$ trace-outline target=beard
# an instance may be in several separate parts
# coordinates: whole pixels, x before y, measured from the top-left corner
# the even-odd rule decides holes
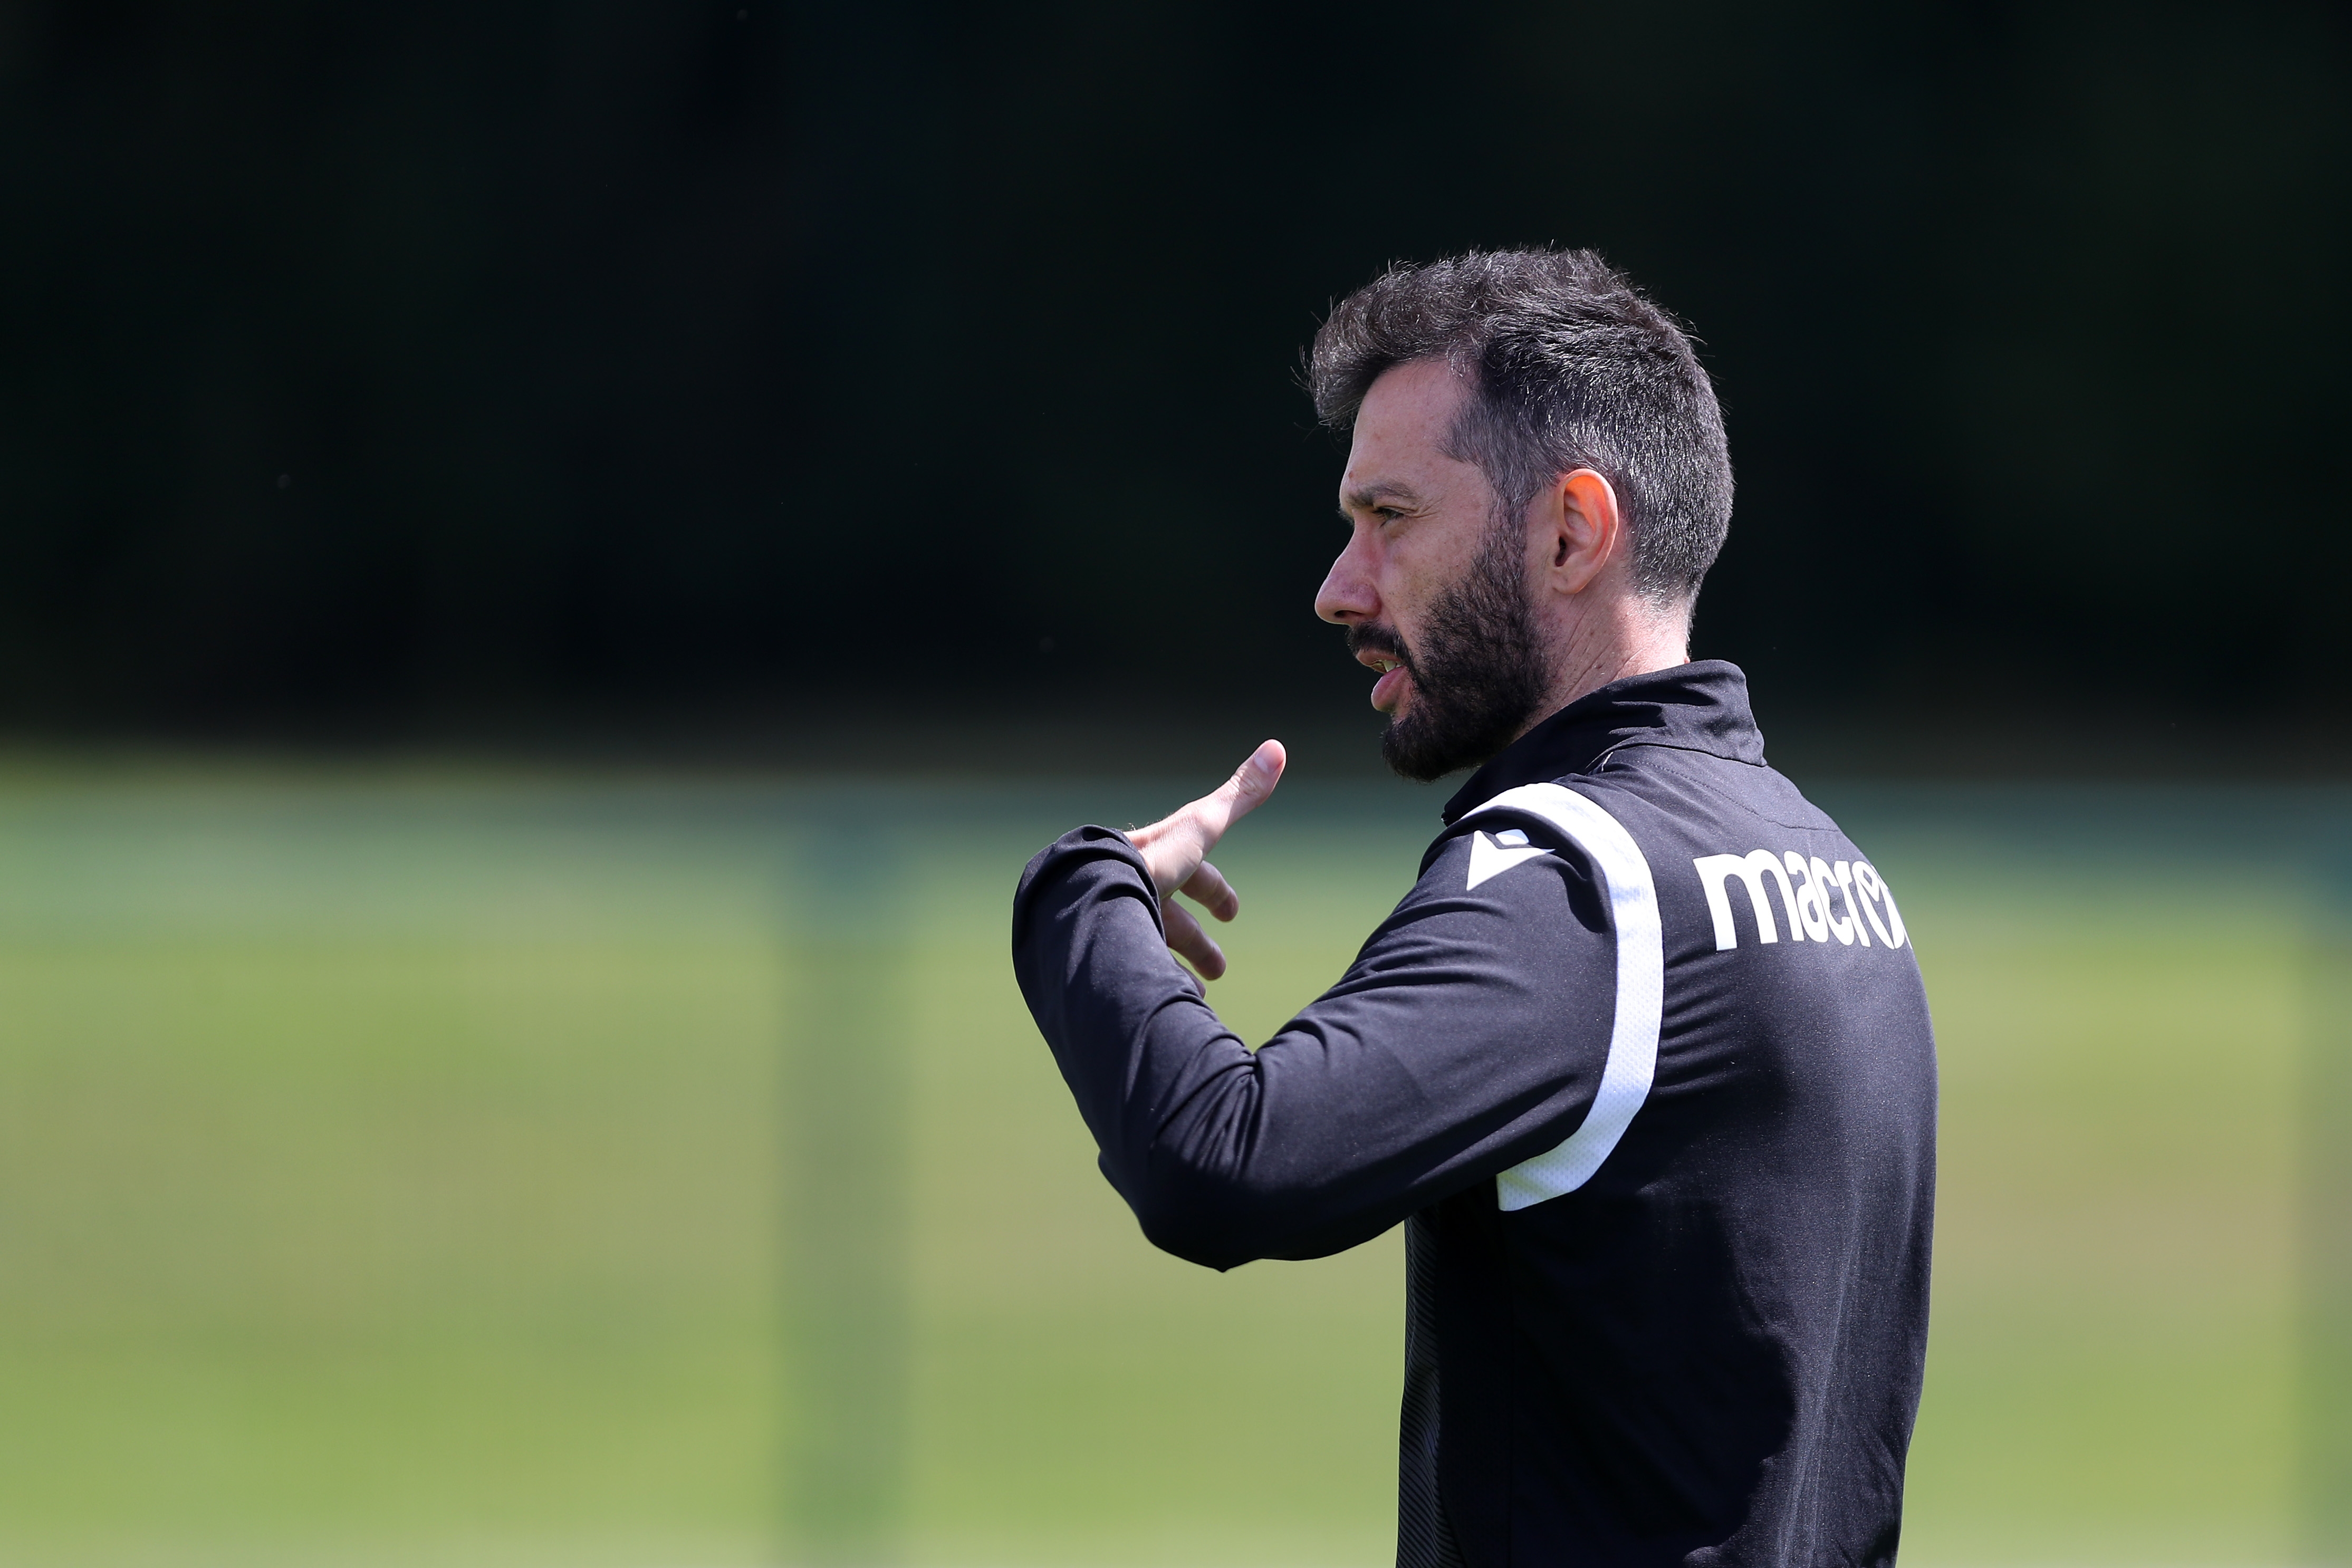
[[[1351,625],[1347,638],[1349,651],[1377,650],[1398,659],[1410,674],[1412,696],[1404,713],[1391,719],[1381,738],[1382,758],[1396,774],[1423,783],[1488,760],[1511,742],[1535,715],[1549,686],[1549,663],[1537,631],[1527,589],[1524,534],[1516,517],[1490,528],[1467,571],[1436,599],[1412,651],[1392,629],[1372,624]]]

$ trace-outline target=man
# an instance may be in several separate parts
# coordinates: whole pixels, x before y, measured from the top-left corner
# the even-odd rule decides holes
[[[1175,893],[1229,920],[1238,899],[1203,855],[1276,785],[1285,753],[1269,740],[1217,792],[1139,831],[1078,829],[1032,861],[1016,894],[1013,947],[1022,988],[1101,1149],[1101,1167],[1158,1246],[1209,1266],[1330,1254],[1405,1223],[1409,1294],[1399,1564],[1889,1564],[1896,1552],[1903,1475],[1926,1345],[1936,1085],[1930,1020],[1906,930],[1885,881],[1831,821],[1767,765],[1738,669],[1685,655],[1693,599],[1727,530],[1732,486],[1717,400],[1683,332],[1591,252],[1484,253],[1389,273],[1340,305],[1316,338],[1310,372],[1319,416],[1354,436],[1339,497],[1350,535],[1316,602],[1370,669],[1390,764],[1420,780],[1481,765],[1447,807],[1417,882],[1338,984],[1254,1053],[1225,1030],[1169,948],[1214,979],[1224,959]]]

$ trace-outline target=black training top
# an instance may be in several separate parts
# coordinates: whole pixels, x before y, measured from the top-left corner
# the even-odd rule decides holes
[[[1100,1166],[1159,1247],[1211,1267],[1331,1254],[1407,1222],[1409,1309],[1398,1558],[1402,1565],[1887,1564],[1895,1554],[1905,1458],[1920,1385],[1927,1316],[1937,1075],[1927,1009],[1904,924],[1884,880],[1832,822],[1766,764],[1739,670],[1706,661],[1616,682],[1565,707],[1484,767],[1449,804],[1417,882],[1335,987],[1254,1053],[1223,1026],[1169,952],[1143,862],[1122,834],[1091,826],[1061,838],[1029,864],[1016,895],[1013,936],[1018,981],[1101,1150]]]

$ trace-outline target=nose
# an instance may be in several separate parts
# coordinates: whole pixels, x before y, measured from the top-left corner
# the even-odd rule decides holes
[[[1315,600],[1315,612],[1323,622],[1344,625],[1375,620],[1381,608],[1363,530],[1360,526],[1352,534],[1348,545],[1335,559]]]

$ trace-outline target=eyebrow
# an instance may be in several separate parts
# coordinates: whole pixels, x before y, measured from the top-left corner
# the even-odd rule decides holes
[[[1394,481],[1377,481],[1363,487],[1347,492],[1342,497],[1339,513],[1343,518],[1348,517],[1351,509],[1369,509],[1384,500],[1392,499],[1419,504],[1423,498],[1408,485]]]

